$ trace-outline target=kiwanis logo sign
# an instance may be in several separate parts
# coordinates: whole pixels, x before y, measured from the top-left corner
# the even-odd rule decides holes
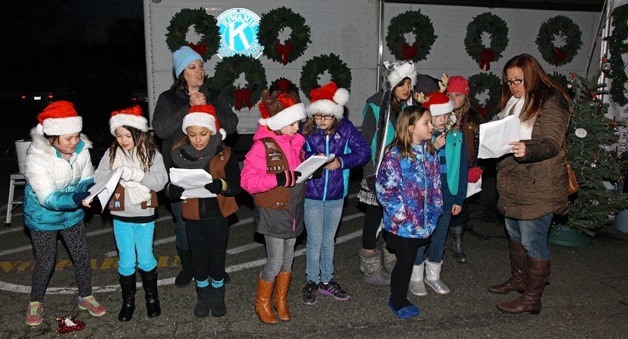
[[[234,8],[226,11],[218,16],[217,21],[219,28],[219,33],[221,37],[218,53],[219,57],[223,58],[232,56],[236,54],[241,54],[257,58],[261,55],[263,48],[259,43],[257,37],[259,26],[260,17],[252,11],[242,8]]]

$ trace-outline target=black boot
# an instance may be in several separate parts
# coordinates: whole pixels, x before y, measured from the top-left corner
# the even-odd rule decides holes
[[[131,320],[135,309],[136,278],[135,272],[129,276],[119,275],[119,281],[122,291],[122,306],[118,316],[118,320],[125,322]]]
[[[161,311],[158,293],[157,284],[157,271],[155,267],[153,270],[147,272],[140,269],[140,274],[142,278],[143,283],[143,287],[145,291],[145,296],[147,313],[148,317],[152,318],[157,317],[161,314]]]
[[[211,292],[212,286],[200,287],[196,286],[197,299],[197,303],[194,310],[194,315],[197,317],[208,317],[211,306]]]
[[[177,251],[179,255],[181,266],[181,270],[178,274],[175,279],[175,286],[181,288],[185,287],[189,285],[193,278],[192,261],[192,255],[190,249],[182,249],[177,246]]]
[[[224,285],[218,288],[211,287],[210,292],[211,312],[214,317],[220,317],[226,315],[226,306],[224,301],[225,297],[225,287]]]
[[[452,254],[458,263],[467,263],[468,261],[466,256],[463,251],[462,242],[464,230],[464,226],[454,226],[449,228],[452,236],[451,242],[452,248]]]

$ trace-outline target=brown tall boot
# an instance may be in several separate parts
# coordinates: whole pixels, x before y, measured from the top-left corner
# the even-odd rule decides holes
[[[529,257],[527,259],[528,264],[526,289],[523,295],[514,300],[497,305],[497,308],[505,312],[515,314],[528,312],[534,314],[539,314],[541,309],[541,297],[546,284],[547,279],[550,273],[550,260],[537,259]]]
[[[512,275],[505,283],[488,287],[489,291],[496,294],[506,294],[510,292],[515,291],[522,293],[524,292],[526,285],[526,274],[527,256],[524,248],[522,247],[520,242],[511,241],[510,246],[511,271]]]
[[[258,285],[257,294],[255,302],[255,309],[261,321],[268,324],[274,324],[278,322],[278,321],[272,309],[270,299],[272,295],[275,282],[268,282],[262,279],[261,274],[258,279]]]
[[[286,272],[282,271],[277,275],[275,282],[275,288],[273,300],[273,304],[278,314],[278,318],[283,321],[291,321],[291,315],[287,305],[287,297],[288,291],[290,284],[292,272]]]

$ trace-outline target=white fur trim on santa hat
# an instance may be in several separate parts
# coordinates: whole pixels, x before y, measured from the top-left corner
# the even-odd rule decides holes
[[[194,126],[207,127],[214,135],[216,132],[216,121],[214,116],[208,113],[201,112],[197,113],[187,113],[183,120],[182,129],[183,133],[187,135],[187,127]],[[219,131],[221,135],[223,141],[226,137],[226,131],[221,127]]]
[[[349,91],[343,88],[338,88],[333,96],[333,100],[324,99],[316,100],[306,107],[306,112],[309,118],[315,114],[319,113],[323,115],[333,115],[337,119],[342,119],[344,114],[344,105],[348,102],[349,98]]]
[[[111,117],[109,121],[110,127],[110,131],[113,136],[115,136],[115,131],[117,127],[126,126],[133,127],[143,132],[148,132],[148,124],[147,119],[141,116],[130,114],[119,113]]]
[[[450,100],[448,102],[440,104],[432,104],[429,106],[429,110],[432,117],[438,116],[446,114],[452,113],[455,107],[454,102]]]
[[[386,63],[385,65],[392,68],[387,77],[387,79],[392,89],[396,86],[406,77],[410,78],[412,87],[416,82],[416,73],[415,68],[413,63],[409,61],[405,62],[397,62],[390,64]]]
[[[303,103],[299,103],[291,106],[279,112],[275,115],[271,117],[265,119],[261,118],[258,121],[260,124],[266,126],[273,131],[277,131],[298,121],[302,120],[306,118],[306,112]]]
[[[59,118],[48,118],[43,121],[43,125],[38,123],[37,129],[40,134],[45,134],[51,136],[57,136],[77,133],[82,131],[82,116],[71,116],[73,117]]]

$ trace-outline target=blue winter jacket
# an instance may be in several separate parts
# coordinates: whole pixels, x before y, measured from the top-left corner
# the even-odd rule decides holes
[[[322,130],[317,127],[310,135],[306,136],[306,143],[304,147],[306,159],[314,155],[321,154],[330,155],[332,152],[341,164],[341,169],[337,170],[323,170],[323,175],[319,178],[313,178],[307,181],[306,190],[306,198],[325,201],[342,199],[347,196],[349,179],[349,169],[355,167],[364,165],[371,158],[371,153],[370,146],[354,125],[348,119],[342,119],[336,131],[333,135],[326,135],[324,130]]]

